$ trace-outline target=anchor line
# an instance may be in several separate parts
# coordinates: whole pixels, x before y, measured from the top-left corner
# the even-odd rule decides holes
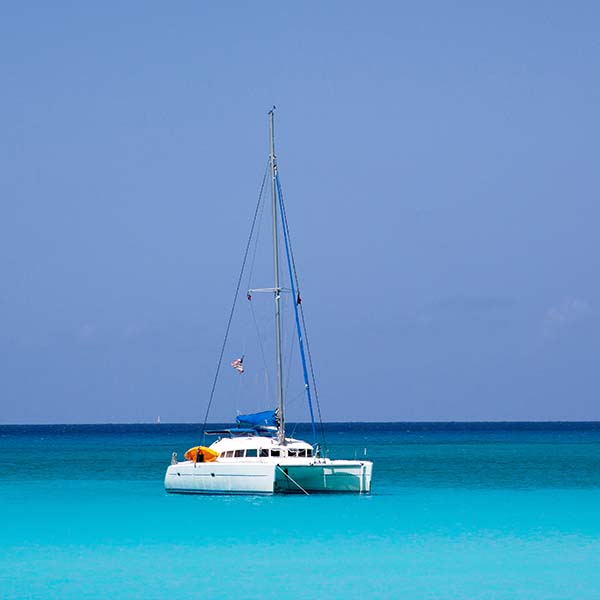
[[[307,495],[311,495],[298,483],[284,470],[278,465],[275,466],[293,483],[303,492]]]

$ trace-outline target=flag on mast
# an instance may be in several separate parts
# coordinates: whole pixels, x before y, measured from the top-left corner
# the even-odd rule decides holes
[[[237,372],[241,374],[244,373],[243,358],[245,357],[241,356],[243,357],[236,359],[235,360],[231,362],[231,367],[233,367]]]

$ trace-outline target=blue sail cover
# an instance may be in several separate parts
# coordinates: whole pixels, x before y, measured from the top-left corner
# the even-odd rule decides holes
[[[276,410],[270,410],[257,413],[243,415],[239,415],[236,417],[236,421],[239,425],[255,427],[268,426],[277,426],[277,421]]]

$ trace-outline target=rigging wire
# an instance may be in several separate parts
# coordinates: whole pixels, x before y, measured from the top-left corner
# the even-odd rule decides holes
[[[248,278],[247,289],[250,290],[251,286],[251,282],[254,271],[255,264],[261,229],[262,225],[265,206],[265,202],[261,203],[260,214],[258,217],[258,225],[256,233],[254,237],[254,247],[251,260],[250,261],[250,266],[248,274]],[[267,174],[269,169],[269,163],[267,163],[266,172]],[[264,187],[264,181],[263,184]]]
[[[296,408],[300,402],[301,398],[305,398],[305,390],[300,390],[295,396],[290,399],[290,396],[286,397],[286,409],[289,413],[289,407],[293,407]],[[293,438],[298,428],[302,423],[297,420],[293,422],[293,427],[290,433],[289,432],[289,437]]]
[[[309,341],[302,304],[300,304],[300,312],[302,325],[304,332],[304,337],[306,344],[307,354],[309,362],[309,365],[317,409],[322,440],[326,455],[328,451],[322,417],[320,404],[313,364]]]
[[[259,345],[261,355],[263,363],[263,366],[266,378],[267,393],[267,397],[271,398],[270,397],[270,381],[267,362],[264,347],[262,340],[261,332],[256,316],[255,310],[252,302],[250,302],[250,307]]]
[[[244,253],[240,272],[238,277],[233,301],[226,328],[224,339],[221,348],[214,378],[203,423],[202,443],[204,443],[205,434],[204,431],[213,399],[220,370],[231,325],[247,260],[261,203],[268,172],[270,162],[268,161],[265,170],[261,185],[257,203],[254,213],[250,232]]]
[[[313,437],[313,444],[317,445],[317,433],[312,402],[309,375],[305,355],[303,340],[303,334],[299,318],[298,309],[298,305],[300,302],[300,295],[297,296],[295,281],[293,277],[288,236],[288,229],[283,226],[283,233],[288,269],[288,273],[291,285],[297,336],[299,345],[304,382],[311,422]],[[283,210],[282,197],[279,179],[276,172],[275,179],[280,210],[283,219]]]
[[[284,362],[284,367],[286,372],[285,377],[285,394],[287,398],[291,378],[292,370],[292,361],[295,347],[294,341],[294,337],[290,335],[287,343],[284,343],[284,347],[287,345],[289,349],[286,353],[287,357],[287,361]]]
[[[327,453],[327,447],[323,422],[318,392],[316,382],[309,342],[302,303],[301,303],[299,282],[295,262],[292,246],[283,193],[278,176],[277,179],[282,217],[282,224],[285,230],[287,236],[293,275],[296,286],[296,290],[298,294],[298,298],[293,300],[297,305],[299,309],[308,359],[315,400],[317,407],[318,416],[321,435],[325,452]]]

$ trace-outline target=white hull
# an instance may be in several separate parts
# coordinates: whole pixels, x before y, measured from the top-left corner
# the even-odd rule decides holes
[[[322,463],[303,465],[295,463],[282,463],[276,471],[276,477],[273,491],[282,493],[301,492],[301,488],[309,492],[337,492],[370,493],[371,489],[372,462],[368,461],[353,461],[335,460]]]
[[[340,492],[369,493],[371,488],[372,463],[368,461],[351,461],[322,459],[312,462],[300,463],[300,461],[263,462],[257,461],[222,462],[218,461],[199,463],[187,461],[175,464],[168,467],[164,482],[166,491],[174,493],[235,494],[258,494],[320,492]]]
[[[165,489],[169,492],[192,493],[245,493],[250,494],[273,493],[274,465],[257,463],[240,465],[233,463],[223,463],[217,462],[197,463],[188,461],[169,466],[165,478]]]

